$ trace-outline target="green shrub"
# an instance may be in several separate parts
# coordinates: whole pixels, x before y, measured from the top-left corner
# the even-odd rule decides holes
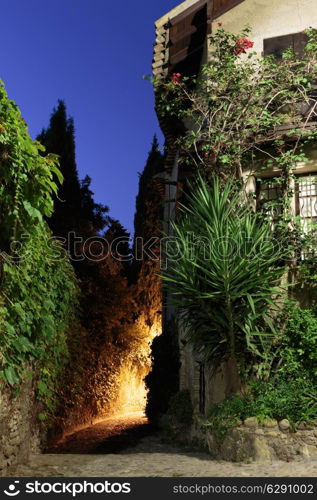
[[[225,400],[220,403],[214,405],[209,412],[207,420],[203,425],[211,427],[216,438],[220,441],[226,437],[228,430],[239,425],[240,420],[244,418],[245,413],[249,413],[246,411],[247,403],[247,398],[243,398],[237,394],[231,399]]]
[[[265,374],[271,373],[268,380],[253,380],[248,382],[248,391],[243,395],[239,395],[213,406],[210,411],[205,425],[212,427],[216,436],[220,439],[224,438],[229,429],[236,426],[240,420],[250,417],[257,417],[259,421],[269,417],[278,420],[286,418],[294,425],[298,421],[312,422],[317,420],[317,317],[315,309],[301,309],[293,303],[288,303],[277,320],[279,333],[275,341],[275,347],[267,358],[268,365],[272,365],[271,371],[264,370]]]
[[[254,381],[249,384],[248,392],[243,395],[237,395],[230,399],[225,400],[213,406],[210,410],[207,420],[204,425],[212,428],[219,439],[224,438],[228,430],[238,425],[240,420],[243,420],[249,417],[257,417],[260,422],[267,418],[275,419],[279,421],[285,418],[289,420],[292,425],[299,421],[314,422],[317,418],[317,390],[315,385],[310,381],[302,379],[294,379],[288,380],[282,377],[274,381],[265,382]]]
[[[66,258],[59,260],[52,260],[47,252],[46,243],[50,233],[42,230],[37,237],[33,236],[29,239],[24,249],[25,253],[18,264],[13,262],[4,264],[4,281],[0,294],[0,315],[1,321],[0,352],[2,357],[0,368],[0,377],[12,385],[19,383],[26,363],[36,360],[40,373],[39,393],[40,397],[54,393],[49,388],[51,384],[60,374],[68,356],[68,329],[74,321],[77,299],[77,287],[72,266]]]
[[[317,390],[313,382],[299,377],[295,379],[289,379],[281,377],[274,381],[264,382],[254,382],[250,384],[250,392],[249,399],[246,410],[247,416],[257,416],[259,420],[268,417],[278,420],[286,418],[293,423],[300,421],[304,421],[311,422],[317,419]]]
[[[282,314],[282,328],[278,342],[280,346],[278,358],[280,359],[278,372],[293,376],[298,376],[317,381],[317,311],[313,309],[302,309],[291,303]]]

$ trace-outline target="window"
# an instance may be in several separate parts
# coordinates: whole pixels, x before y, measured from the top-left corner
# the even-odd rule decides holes
[[[296,191],[296,213],[300,216],[303,229],[307,232],[314,227],[317,223],[317,175],[312,174],[312,175],[298,177],[296,182],[297,186]]]
[[[316,229],[317,225],[317,177],[316,173],[311,175],[298,177],[296,183],[295,195],[296,199],[296,213],[300,218],[302,229],[305,234],[309,234],[312,239],[310,243],[305,247],[307,248],[301,250],[300,255],[301,260],[305,260],[309,258],[315,257],[316,253],[314,240],[315,240],[317,233]]]
[[[179,72],[184,75],[191,76],[197,74],[199,71],[207,34],[209,34],[211,22],[244,1],[245,0],[198,0],[193,5],[177,16],[170,21],[169,40],[169,72]]]
[[[276,203],[281,197],[282,193],[282,189],[280,185],[276,179],[269,179],[265,180],[258,180],[257,185],[257,210],[262,211],[266,213],[271,215],[272,220],[281,213],[282,207]]]
[[[317,173],[306,175],[300,175],[296,177],[293,203],[295,207],[295,215],[300,217],[301,226],[305,234],[310,234],[314,240],[317,235]],[[280,205],[276,202],[282,197],[282,188],[278,181],[279,178],[263,180],[257,182],[257,210],[262,211],[270,216],[272,223],[272,229],[274,229],[274,220],[282,211],[282,202]],[[300,258],[304,260],[315,255],[314,243],[309,243],[308,247],[304,250],[299,251]]]

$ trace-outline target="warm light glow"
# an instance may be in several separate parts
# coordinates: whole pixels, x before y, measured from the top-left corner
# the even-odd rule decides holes
[[[128,363],[123,366],[120,375],[120,388],[116,406],[118,414],[125,414],[131,412],[140,411],[145,412],[147,397],[147,390],[144,379],[151,369],[151,345],[155,337],[161,334],[160,322],[149,329],[146,325],[139,326],[139,327],[143,334],[137,349],[137,356]]]
[[[136,324],[135,337],[135,341],[128,356],[122,362],[119,375],[115,382],[115,390],[117,394],[116,400],[112,402],[111,407],[105,407],[101,402],[98,414],[93,416],[83,424],[69,426],[65,428],[64,433],[58,444],[62,444],[69,435],[103,422],[108,422],[112,423],[114,419],[126,422],[130,419],[131,425],[135,425],[136,420],[145,424],[147,420],[145,413],[147,398],[147,390],[144,379],[151,369],[152,360],[151,355],[151,346],[155,337],[161,335],[161,322],[159,319],[150,329],[142,317]]]
[[[145,386],[144,379],[150,369],[146,367],[140,368],[127,366],[122,370],[120,378],[120,389],[118,401],[119,411],[123,413],[137,411],[145,411],[147,395],[147,390]]]

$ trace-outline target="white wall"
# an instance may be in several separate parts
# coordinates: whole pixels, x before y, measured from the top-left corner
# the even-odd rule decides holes
[[[302,31],[309,27],[317,28],[317,0],[246,0],[218,18],[213,24],[213,33],[217,28],[217,22],[222,22],[224,30],[234,33],[240,32],[248,23],[252,29],[250,39],[255,42],[254,50],[261,54],[263,50],[263,39],[295,33]]]

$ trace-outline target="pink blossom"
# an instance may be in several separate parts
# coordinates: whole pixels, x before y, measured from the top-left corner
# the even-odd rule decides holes
[[[244,37],[237,40],[234,49],[233,47],[233,52],[237,55],[241,55],[241,54],[246,52],[246,50],[251,48],[254,46],[254,42],[245,37]]]
[[[173,73],[172,78],[172,82],[175,84],[180,84],[181,76],[183,76],[179,73]]]

